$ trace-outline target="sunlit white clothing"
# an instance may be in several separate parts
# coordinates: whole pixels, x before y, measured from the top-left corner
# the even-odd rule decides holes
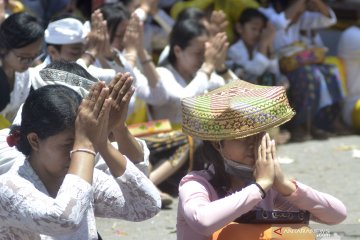
[[[277,13],[273,7],[271,6],[270,6],[266,8],[262,7],[261,6],[258,10],[265,15],[268,19],[274,26],[277,29],[283,29],[287,27],[290,22],[290,20],[286,19],[286,17],[285,12]]]
[[[0,130],[0,175],[5,173],[13,166],[15,162],[24,158],[24,155],[20,152],[14,147],[10,147],[7,142],[6,139],[9,133],[9,129],[5,128]],[[149,174],[149,158],[150,152],[144,140],[137,138],[136,139],[142,150],[144,154],[142,161],[136,164],[137,168],[139,168],[147,177]],[[105,172],[109,169],[102,157],[98,154],[96,157],[96,161],[95,168],[96,168]],[[21,124],[21,113],[20,111],[17,118],[17,122],[14,122],[14,124]],[[113,146],[118,149],[117,143],[113,142]]]
[[[21,72],[15,72],[14,86],[13,89],[10,94],[10,101],[7,105],[0,113],[2,115],[11,122],[13,121],[20,106],[24,103],[26,99],[29,94],[31,87],[32,78],[34,78],[35,74],[34,70],[30,68],[30,69],[20,73]]]
[[[274,47],[276,51],[283,47],[291,44],[295,42],[300,40],[301,36],[300,35],[300,30],[317,29],[326,28],[336,23],[337,19],[335,14],[332,9],[328,8],[330,17],[325,16],[318,12],[309,12],[307,11],[303,13],[299,20],[281,29],[277,29],[274,42]]]
[[[343,117],[346,123],[350,126],[352,125],[352,114],[356,101],[360,99],[360,44],[360,27],[355,26],[351,26],[342,33],[339,41],[338,48],[338,55],[343,59],[346,66],[346,75],[347,95],[345,99],[345,104],[343,113]]]
[[[95,217],[103,217],[123,219],[131,221],[141,221],[151,218],[159,212],[161,203],[158,191],[151,181],[133,165],[131,161],[127,160],[126,169],[123,175],[117,178],[96,169],[94,171],[93,181],[92,185],[75,175],[67,174],[55,198],[50,197],[45,186],[26,159],[16,163],[8,173],[0,176],[0,217],[1,221],[0,234],[0,239],[98,239],[95,221]]]
[[[115,72],[129,72],[134,80],[133,85],[135,88],[135,92],[130,101],[128,111],[128,115],[134,112],[135,105],[135,101],[137,97],[149,104],[159,104],[159,102],[166,101],[167,97],[166,92],[162,84],[159,80],[155,87],[150,87],[147,79],[141,71],[136,66],[132,68],[124,56],[120,51],[117,51],[117,56],[122,65],[117,64],[115,61],[107,61],[107,63],[111,68]],[[97,67],[101,67],[101,64],[98,60],[93,64]]]
[[[158,67],[157,71],[168,95],[167,100],[155,105],[151,107],[151,115],[153,119],[170,119],[171,123],[176,124],[181,124],[182,115],[181,106],[181,99],[185,97],[190,97],[202,94],[219,87],[225,84],[225,80],[220,76],[214,73],[211,76],[209,80],[207,74],[199,70],[189,84],[170,64],[165,67]],[[235,74],[233,78],[236,78]]]
[[[249,53],[243,41],[239,40],[229,48],[228,56],[234,64],[238,65],[243,67],[246,72],[253,75],[260,76],[266,72],[264,71],[268,71],[275,74],[279,74],[280,72],[279,70],[278,59],[276,58],[271,59],[266,56],[260,52],[256,48],[252,52],[252,59],[250,59]]]

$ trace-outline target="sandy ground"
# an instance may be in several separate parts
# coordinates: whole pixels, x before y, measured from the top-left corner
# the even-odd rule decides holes
[[[359,179],[360,175],[360,159],[353,156],[359,154],[360,148],[360,136],[348,136],[334,138],[324,141],[311,141],[303,143],[296,143],[283,145],[278,148],[278,155],[282,163],[282,168],[287,175],[294,177],[299,181],[311,186],[316,189],[333,195],[342,200],[347,207],[348,213],[348,217],[343,223],[334,226],[330,226],[311,223],[312,228],[317,232],[325,233],[322,236],[318,235],[318,239],[337,240],[360,239],[360,183]],[[176,221],[177,199],[175,197],[173,203],[169,209],[163,210],[155,217],[149,220],[138,223],[127,222],[119,220],[107,219],[97,219],[98,229],[104,240],[117,239],[176,240]]]

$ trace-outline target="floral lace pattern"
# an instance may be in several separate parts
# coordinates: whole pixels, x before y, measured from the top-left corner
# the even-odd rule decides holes
[[[152,217],[159,212],[161,203],[158,191],[148,178],[128,160],[125,173],[117,179],[95,168],[92,186],[82,179],[75,175],[67,174],[55,199],[50,197],[44,185],[31,167],[28,161],[0,177],[0,239],[93,239],[97,239],[95,216],[116,218],[132,221],[141,221]]]

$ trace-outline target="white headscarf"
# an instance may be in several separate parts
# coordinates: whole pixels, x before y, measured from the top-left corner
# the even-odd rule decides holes
[[[82,25],[82,22],[74,18],[65,18],[50,23],[45,31],[45,42],[49,44],[65,45],[68,44],[83,43],[86,37],[90,30],[89,21]]]

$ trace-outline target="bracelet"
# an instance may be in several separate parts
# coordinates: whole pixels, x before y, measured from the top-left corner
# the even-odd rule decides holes
[[[143,61],[141,61],[141,64],[144,65],[148,63],[152,62],[153,58],[152,60],[152,57],[150,57],[148,58]]]
[[[266,196],[266,193],[264,189],[257,183],[255,181],[255,184],[259,189],[261,193],[261,197],[263,200]]]
[[[75,149],[70,151],[70,157],[71,157],[73,153],[80,152],[82,152],[90,154],[94,156],[94,157],[96,156],[96,152],[93,151],[88,149],[78,148],[80,149]]]
[[[91,58],[92,62],[95,62],[96,58],[95,57],[91,52],[87,51],[86,50],[83,54],[87,55]]]
[[[221,70],[215,70],[216,74],[221,75],[219,76],[226,74],[228,72],[228,68],[225,68]]]

